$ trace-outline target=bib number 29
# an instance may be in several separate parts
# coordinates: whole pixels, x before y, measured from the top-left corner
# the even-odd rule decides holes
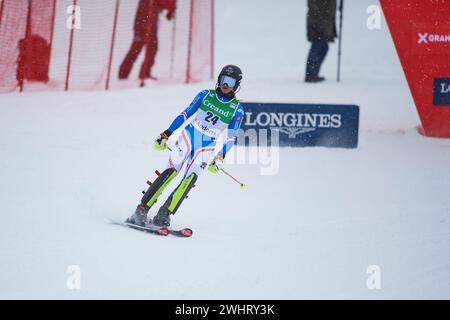
[[[213,113],[209,112],[207,112],[207,116],[205,118],[206,121],[212,123],[214,125],[216,124],[219,119],[219,117],[214,115]]]

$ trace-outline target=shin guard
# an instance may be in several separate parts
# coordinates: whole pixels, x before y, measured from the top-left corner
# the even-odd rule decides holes
[[[167,200],[164,206],[170,214],[175,214],[182,202],[187,196],[187,195],[194,185],[197,179],[197,173],[191,173],[190,175],[182,180],[180,184],[172,194]]]
[[[177,171],[173,168],[168,168],[160,174],[147,190],[142,198],[141,203],[143,205],[147,208],[147,210],[151,208],[166,187],[177,175]]]

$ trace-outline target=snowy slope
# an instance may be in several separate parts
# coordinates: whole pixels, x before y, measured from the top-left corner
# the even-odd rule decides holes
[[[285,1],[285,6],[275,6],[269,2],[232,0],[217,4],[217,67],[230,62],[242,65],[246,79],[239,97],[247,101],[354,103],[361,107],[360,142],[358,149],[350,150],[322,148],[280,149],[278,174],[261,176],[262,164],[229,164],[225,167],[248,186],[242,190],[226,176],[205,173],[173,220],[173,226],[189,226],[195,231],[191,239],[161,238],[107,224],[108,218],[123,219],[133,211],[148,178],[154,179],[153,170],[163,168],[168,153],[152,150],[152,140],[201,89],[212,86],[213,82],[192,85],[150,86],[144,89],[101,92],[14,93],[0,96],[0,195],[2,226],[0,237],[0,298],[29,298],[220,299],[378,298],[450,298],[450,201],[448,197],[450,186],[450,140],[423,138],[414,129],[419,121],[385,23],[379,31],[369,31],[365,26],[367,1],[348,1],[343,63],[343,80],[340,85],[332,80],[320,85],[307,85],[301,82],[308,47],[304,37],[304,1]],[[377,264],[382,270],[382,290],[368,290],[366,268]],[[78,265],[81,271],[81,290],[69,290],[66,285],[69,265]],[[322,72],[333,80],[335,72],[335,49],[333,45]],[[235,21],[235,10],[239,10],[246,21]],[[266,22],[282,15],[276,24]],[[228,45],[231,36],[237,47]],[[268,46],[268,38],[277,46]]]

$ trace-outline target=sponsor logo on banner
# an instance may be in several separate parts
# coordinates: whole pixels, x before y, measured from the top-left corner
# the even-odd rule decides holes
[[[434,81],[433,101],[433,105],[438,106],[450,106],[450,78],[435,78]]]
[[[245,117],[242,127],[243,130],[254,129],[259,130],[266,129],[269,135],[272,130],[278,131],[280,146],[320,146],[353,148],[357,147],[358,137],[359,113],[359,106],[349,105],[324,105],[302,104],[284,104],[262,103],[244,103]]]
[[[412,54],[417,55],[421,55],[433,53],[434,54],[446,54],[450,45],[450,27],[446,25],[447,26],[430,26],[427,24],[420,24],[412,27],[411,26],[412,30],[410,36],[411,41],[410,46],[410,50]]]

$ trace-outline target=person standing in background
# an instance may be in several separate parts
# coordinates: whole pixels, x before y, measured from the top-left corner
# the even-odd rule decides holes
[[[158,23],[159,15],[163,10],[167,10],[166,18],[171,21],[174,16],[176,8],[176,0],[140,0],[138,4],[134,25],[134,36],[132,44],[128,52],[119,69],[119,79],[127,79],[136,60],[145,45],[145,58],[142,64],[139,77],[141,79],[150,78],[155,79],[151,74],[151,70],[154,64],[156,55],[158,48],[158,40],[157,36],[158,30]]]
[[[333,41],[337,37],[336,24],[336,14],[337,0],[308,0],[307,27],[307,40],[312,43],[307,60],[306,69],[305,82],[312,83],[324,81],[324,77],[319,76],[319,72],[322,64],[327,54],[329,47],[328,43]]]

